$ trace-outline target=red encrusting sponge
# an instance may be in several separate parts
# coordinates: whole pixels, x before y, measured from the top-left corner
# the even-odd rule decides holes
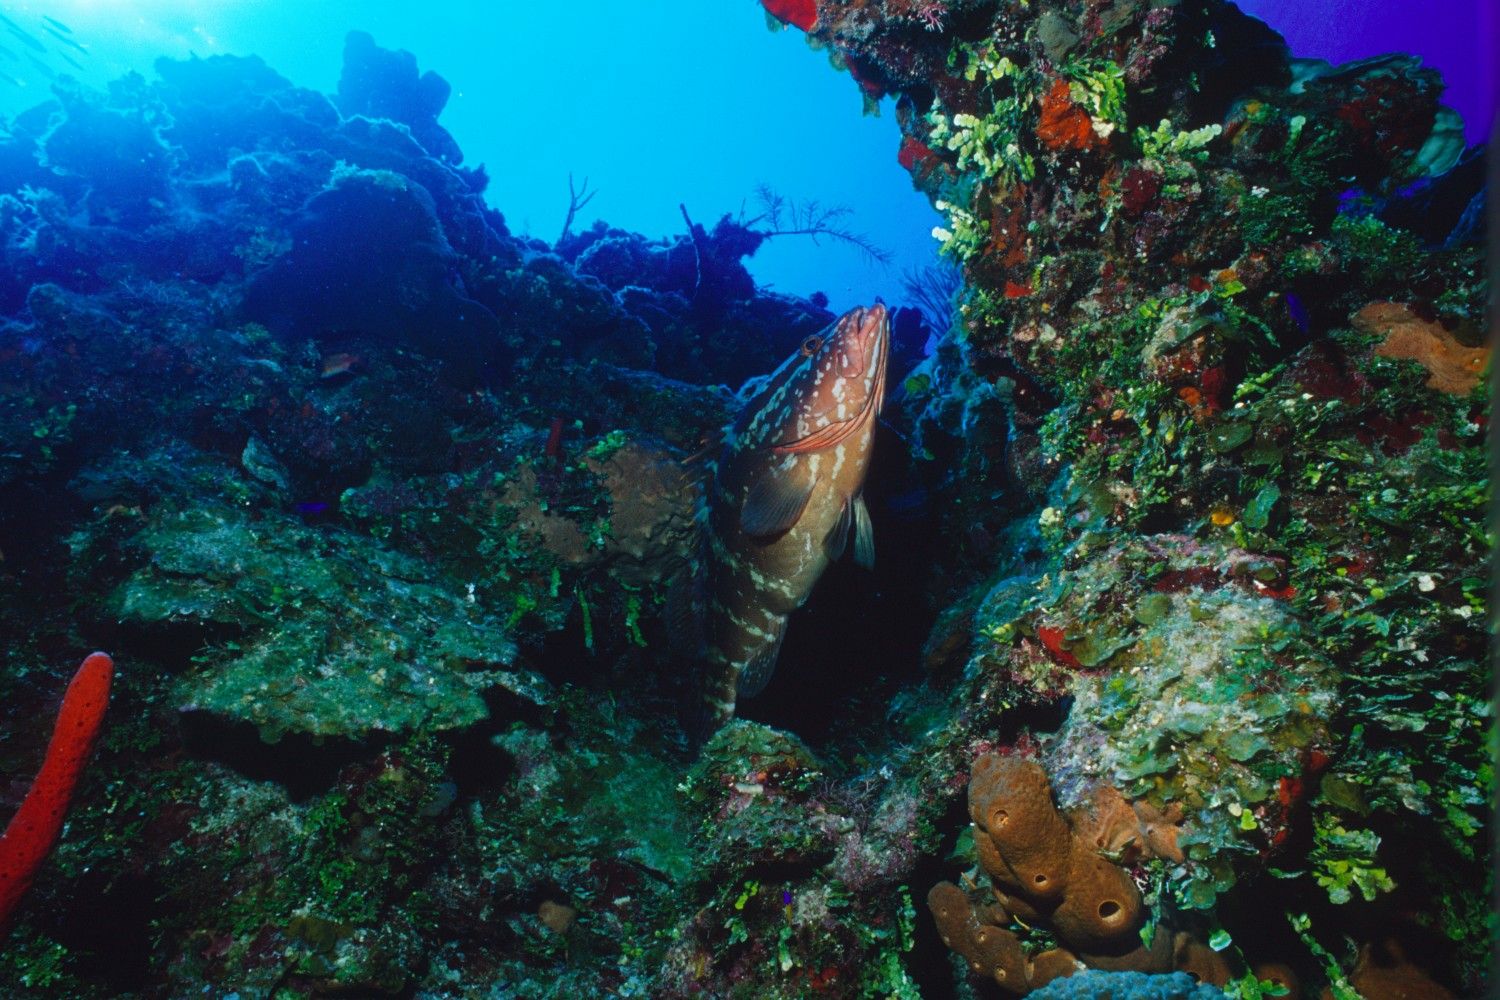
[[[109,655],[96,651],[84,660],[65,693],[41,769],[17,811],[0,838],[0,930],[4,929],[55,843],[82,770],[86,764],[106,711],[113,674],[113,661]]]
[[[783,22],[791,24],[805,31],[811,31],[817,20],[816,0],[762,0],[762,4],[768,12]]]

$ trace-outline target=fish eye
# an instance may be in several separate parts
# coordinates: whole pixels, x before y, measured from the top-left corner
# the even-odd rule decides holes
[[[810,357],[816,353],[822,345],[823,341],[822,337],[814,335],[805,339],[801,346],[801,352],[804,357]]]

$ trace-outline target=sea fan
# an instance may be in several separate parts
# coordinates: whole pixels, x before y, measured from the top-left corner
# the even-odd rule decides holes
[[[939,261],[927,266],[907,268],[902,279],[907,304],[919,310],[932,330],[941,333],[949,328],[963,288],[963,275],[959,268],[946,261]]]

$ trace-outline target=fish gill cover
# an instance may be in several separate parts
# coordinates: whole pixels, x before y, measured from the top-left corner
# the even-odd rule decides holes
[[[18,805],[42,757],[67,663],[91,645],[112,650],[119,674],[91,765],[72,780],[68,824],[0,944],[0,992],[17,996],[819,997],[1480,995],[1489,980],[1487,530],[1482,150],[1465,150],[1435,74],[1398,55],[1335,68],[1293,60],[1275,33],[1224,2],[812,1],[763,4],[849,70],[862,94],[896,96],[900,163],[947,217],[937,234],[954,269],[914,280],[914,311],[891,310],[888,389],[862,498],[880,546],[872,577],[850,567],[862,546],[853,503],[816,544],[848,548],[789,622],[774,679],[700,748],[678,726],[702,692],[707,488],[720,433],[746,405],[726,389],[817,353],[834,316],[817,303],[758,289],[743,265],[776,223],[730,216],[654,241],[600,224],[546,243],[512,234],[440,120],[448,84],[365,34],[350,34],[336,94],[298,88],[253,56],[167,61],[98,92],[64,79],[0,135],[0,609],[6,638],[0,680],[0,798]]]

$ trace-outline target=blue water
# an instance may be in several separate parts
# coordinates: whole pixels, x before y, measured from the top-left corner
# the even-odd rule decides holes
[[[759,283],[797,294],[825,293],[836,312],[881,295],[899,298],[903,271],[931,263],[935,248],[930,229],[940,221],[894,158],[900,140],[890,100],[877,116],[861,116],[858,88],[792,30],[768,30],[761,6],[751,0],[655,0],[633,4],[596,0],[569,3],[373,0],[218,2],[212,0],[60,1],[0,4],[0,10],[48,50],[37,54],[12,32],[0,30],[0,77],[0,113],[11,114],[48,97],[48,79],[36,62],[99,86],[129,70],[151,75],[156,57],[256,53],[292,82],[328,93],[337,85],[344,36],[351,27],[370,31],[382,47],[407,49],[454,86],[442,122],[464,150],[467,165],[485,164],[493,180],[486,195],[514,230],[554,241],[567,211],[569,173],[599,193],[578,218],[583,227],[597,218],[652,237],[683,232],[680,204],[699,222],[711,223],[724,213],[756,215],[756,189],[764,184],[792,200],[849,208],[848,225],[892,256],[884,265],[839,242],[786,238],[769,241],[748,263]],[[1487,0],[1433,0],[1415,17],[1409,0],[1249,0],[1241,5],[1285,34],[1295,54],[1341,61],[1394,50],[1411,51],[1445,74],[1450,102],[1465,118],[1470,142],[1480,141],[1495,111],[1495,78]],[[66,25],[86,55],[47,30],[46,15]]]

